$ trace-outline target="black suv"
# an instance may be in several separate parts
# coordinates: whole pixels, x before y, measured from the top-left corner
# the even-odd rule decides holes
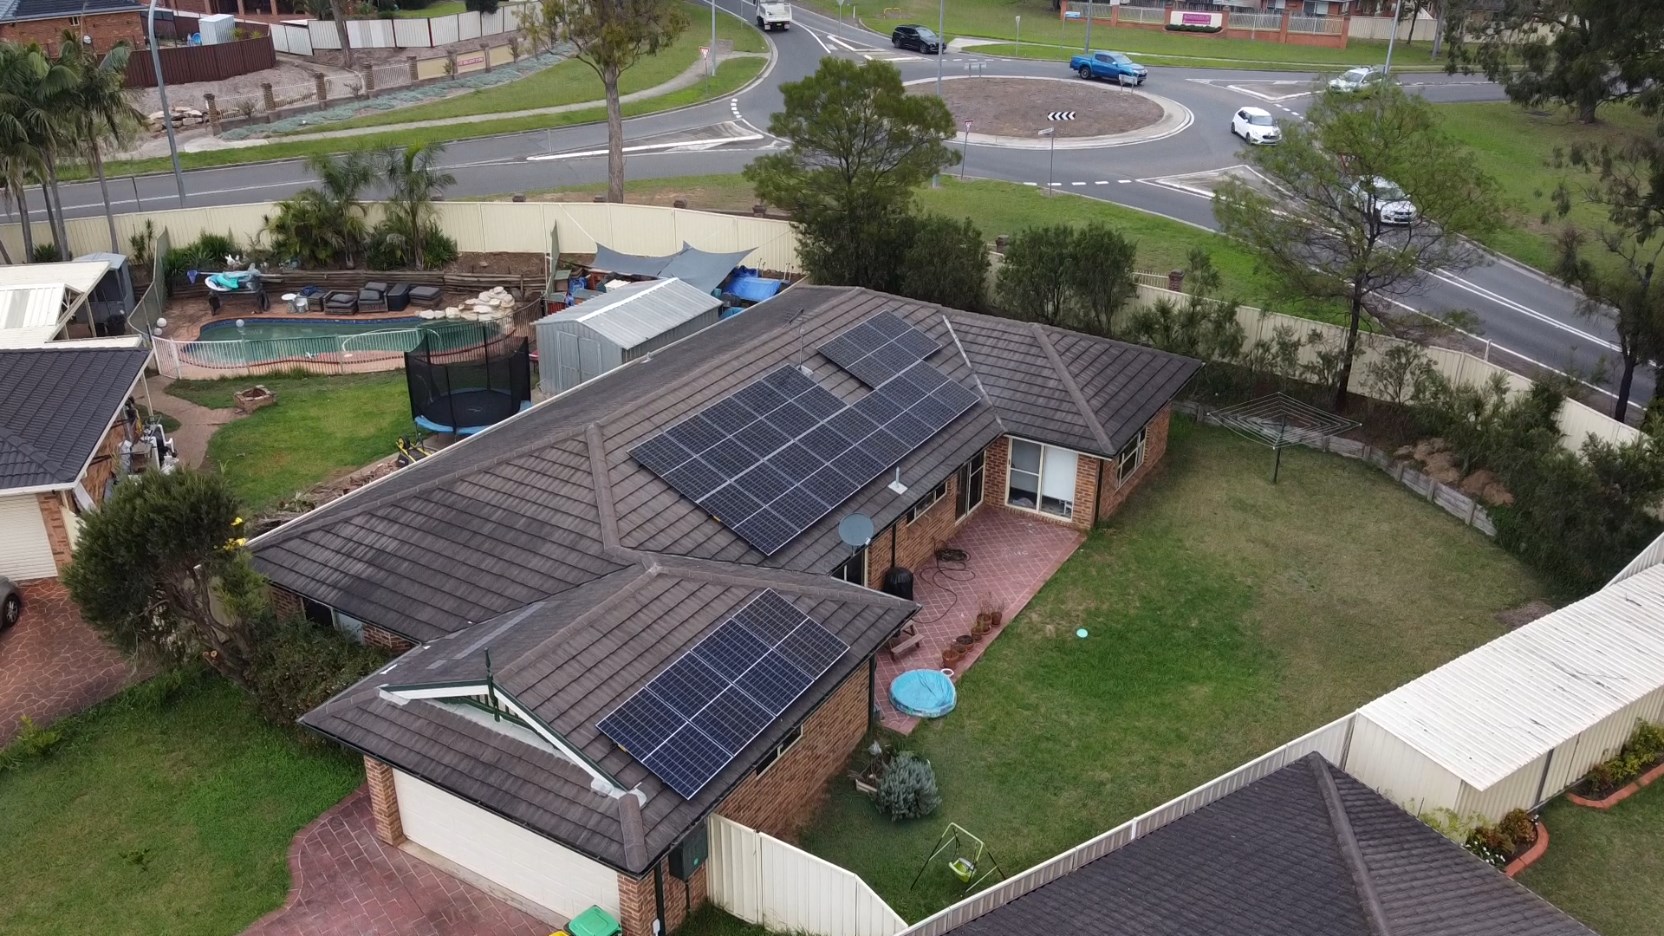
[[[901,25],[894,30],[891,37],[893,46],[897,48],[914,50],[926,54],[941,54],[943,44],[940,38],[932,31],[926,27],[918,25]]]

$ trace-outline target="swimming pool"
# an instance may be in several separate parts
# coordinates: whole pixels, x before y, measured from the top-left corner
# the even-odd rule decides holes
[[[189,363],[204,367],[242,367],[291,361],[344,361],[355,357],[400,355],[415,349],[425,336],[432,335],[432,348],[442,351],[471,346],[501,333],[496,324],[473,321],[432,320],[414,317],[360,321],[300,317],[286,318],[253,317],[209,322],[201,327],[196,340],[180,344],[178,353]]]

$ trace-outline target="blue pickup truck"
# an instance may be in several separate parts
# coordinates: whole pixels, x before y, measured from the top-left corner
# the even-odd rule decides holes
[[[1089,53],[1075,55],[1070,62],[1070,69],[1084,79],[1107,79],[1142,85],[1148,76],[1148,69],[1134,62],[1126,54],[1110,51],[1093,51]]]

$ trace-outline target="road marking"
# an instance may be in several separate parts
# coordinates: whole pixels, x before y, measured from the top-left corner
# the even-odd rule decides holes
[[[1120,179],[1116,181],[1120,184],[1130,184],[1135,180],[1129,179]]]
[[[1076,181],[1069,184],[1072,186],[1085,186],[1087,183],[1083,181]]]
[[[1092,184],[1099,185],[1106,185],[1110,184],[1108,180],[1098,180]]]
[[[742,135],[711,140],[684,141],[635,145],[621,148],[624,154],[645,153],[659,150],[682,149],[693,152],[708,150],[731,143],[753,142],[764,139],[763,135],[755,134]],[[550,161],[604,156],[608,154],[608,149],[591,150],[567,153],[533,155],[525,157],[526,161]]]
[[[1267,94],[1237,85],[1227,85],[1226,89],[1251,96],[1267,102],[1274,103],[1306,96],[1312,93],[1308,90],[1290,94],[1274,95]],[[1298,82],[1286,82],[1292,84]],[[1274,82],[1280,84],[1285,82]]]
[[[1035,187],[1040,184],[1036,182],[1032,182],[1027,181],[1020,183],[1026,186]]]

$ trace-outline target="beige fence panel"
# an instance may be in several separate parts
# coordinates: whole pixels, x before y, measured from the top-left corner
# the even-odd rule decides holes
[[[1151,7],[1123,6],[1116,14],[1118,20],[1127,23],[1163,25],[1167,19],[1167,10],[1163,7]]]
[[[1229,17],[1228,24],[1230,28],[1254,31],[1270,31],[1275,32],[1281,30],[1283,17],[1282,13],[1239,13],[1232,11]]]
[[[1298,33],[1328,35],[1341,35],[1345,31],[1346,25],[1345,17],[1336,16],[1309,17],[1305,16],[1289,16],[1288,31],[1292,33]]]
[[[830,936],[893,936],[906,927],[905,921],[855,874],[774,838],[715,815],[710,821],[712,853],[706,868],[713,901],[733,915],[775,931]]]

